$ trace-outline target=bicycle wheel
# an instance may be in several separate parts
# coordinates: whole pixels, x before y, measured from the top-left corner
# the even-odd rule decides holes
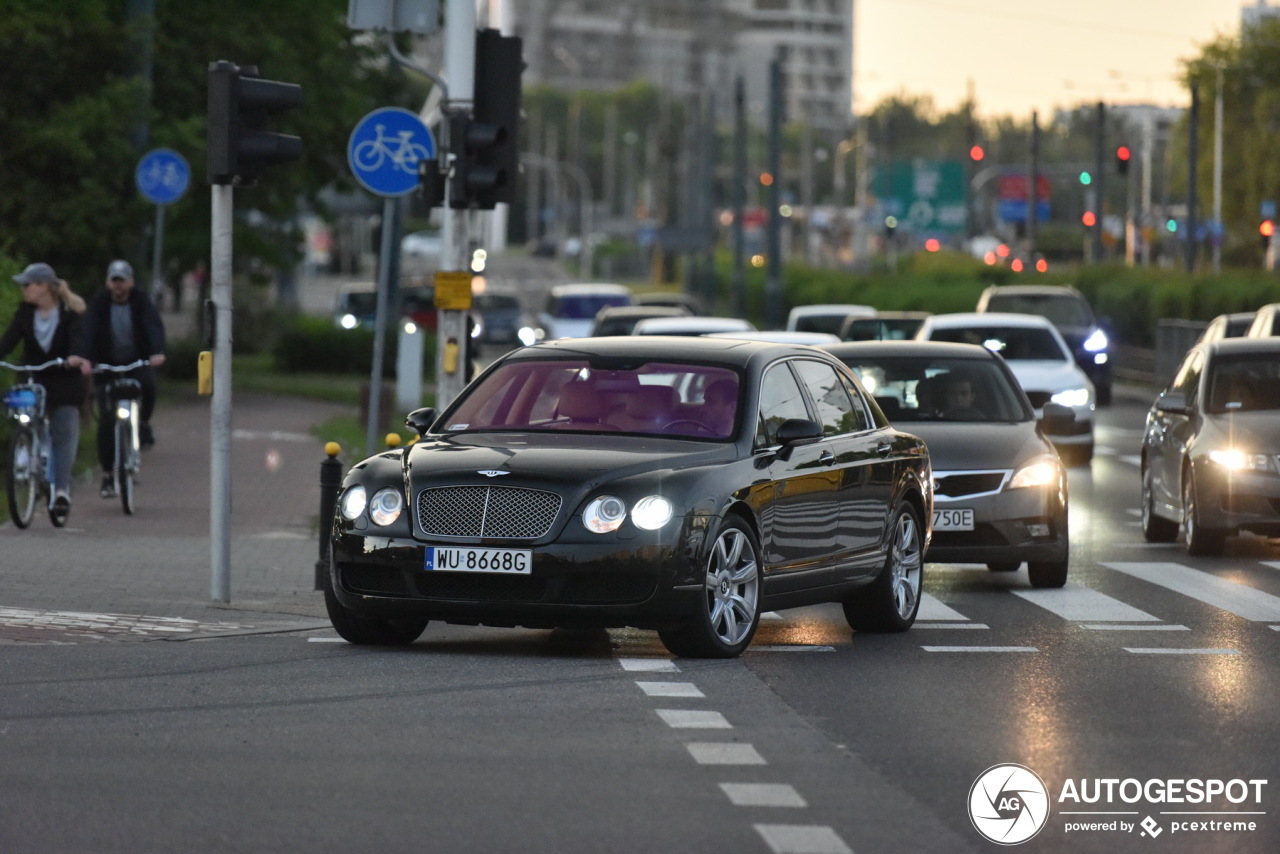
[[[38,450],[36,446],[34,433],[28,426],[14,426],[10,438],[8,464],[6,472],[6,489],[11,518],[17,527],[23,529],[28,527],[33,517],[40,485]]]
[[[134,478],[133,466],[128,463],[135,452],[133,445],[133,433],[131,424],[127,422],[118,422],[116,429],[116,461],[115,474],[117,482],[119,495],[124,512],[131,515],[134,511]]]

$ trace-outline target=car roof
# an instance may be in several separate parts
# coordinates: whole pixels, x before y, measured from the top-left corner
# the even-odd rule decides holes
[[[754,326],[748,321],[739,318],[696,316],[648,317],[637,322],[632,334],[643,335],[660,335],[664,334],[685,335],[700,335],[708,332],[729,331],[744,331],[753,330]]]
[[[808,305],[797,306],[791,309],[790,316],[796,317],[816,315],[842,315],[866,313],[867,316],[872,316],[876,311],[873,306],[861,304],[812,304]]]
[[[1251,338],[1243,337],[1235,337],[1219,339],[1202,345],[1209,353],[1219,355],[1261,353],[1280,353],[1280,336]]]
[[[1083,296],[1079,290],[1070,285],[991,285],[986,288],[983,294],[1038,295],[1062,295]]]
[[[999,355],[981,345],[955,342],[898,340],[894,341],[873,341],[841,342],[837,344],[824,345],[820,348],[843,360],[855,357],[870,358],[912,358],[999,359]]]
[[[708,337],[731,337],[746,340],[769,341],[780,343],[800,344],[812,346],[839,342],[839,337],[829,333],[787,330],[738,330],[707,333]]]
[[[627,286],[614,283],[572,283],[551,286],[550,292],[554,296],[589,294],[618,294],[631,295],[633,291]]]
[[[597,320],[607,317],[633,317],[646,318],[669,317],[687,317],[692,315],[686,307],[680,306],[646,305],[637,304],[622,306],[603,306],[596,315]]]
[[[1001,325],[1014,327],[1055,329],[1051,322],[1042,316],[1007,312],[965,312],[937,314],[925,319],[924,326],[930,328],[955,328],[959,327]]]
[[[596,356],[607,358],[640,359],[678,363],[718,363],[733,367],[744,367],[758,359],[770,360],[793,355],[829,355],[810,347],[731,338],[681,337],[677,348],[670,337],[655,335],[560,339],[513,350],[503,360],[531,360],[565,358],[572,359]]]

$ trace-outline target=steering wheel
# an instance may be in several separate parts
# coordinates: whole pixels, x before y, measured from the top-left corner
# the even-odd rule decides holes
[[[706,435],[712,436],[717,435],[717,432],[709,426],[697,420],[686,418],[682,418],[668,422],[661,427],[662,432],[668,432],[681,425],[687,425],[691,427],[696,431]]]

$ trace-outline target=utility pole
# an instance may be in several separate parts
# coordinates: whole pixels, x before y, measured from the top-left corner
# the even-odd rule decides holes
[[[1026,245],[1027,263],[1033,270],[1037,239],[1037,224],[1039,161],[1040,133],[1038,122],[1038,111],[1033,110],[1031,127],[1027,222],[1026,235]]]
[[[1188,117],[1188,203],[1186,257],[1186,269],[1189,273],[1194,272],[1197,252],[1197,241],[1196,234],[1198,227],[1197,217],[1198,193],[1197,167],[1198,157],[1199,89],[1193,81],[1191,88],[1191,100]]]
[[[734,113],[733,163],[731,173],[731,202],[733,210],[731,300],[733,316],[746,317],[745,234],[743,220],[745,213],[745,202],[747,174],[747,131],[744,78],[740,75],[735,79]]]
[[[1095,263],[1103,261],[1103,249],[1102,234],[1104,225],[1106,208],[1105,199],[1105,104],[1099,101],[1096,106],[1095,133],[1095,158],[1093,175],[1097,202],[1096,222],[1092,228],[1092,238],[1093,259]]]
[[[768,145],[768,170],[772,180],[765,192],[768,207],[766,221],[767,233],[765,299],[765,318],[769,328],[780,328],[783,324],[783,295],[781,277],[781,228],[780,205],[781,171],[781,126],[783,122],[782,107],[783,101],[781,59],[777,56],[770,62],[770,87]]]

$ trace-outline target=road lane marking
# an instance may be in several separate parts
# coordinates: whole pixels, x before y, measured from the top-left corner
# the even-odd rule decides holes
[[[931,646],[925,645],[921,649],[931,652],[1039,652],[1038,648],[1026,646]]]
[[[989,629],[989,625],[982,623],[960,622],[959,623],[951,622],[921,622],[918,620],[913,625],[912,629],[939,629],[962,630],[969,629],[984,630]]]
[[[735,806],[752,806],[802,808],[807,807],[807,803],[794,787],[788,784],[732,783],[721,782],[719,785]]]
[[[843,841],[829,826],[801,825],[755,824],[754,826],[774,854],[854,854]]]
[[[673,660],[654,658],[618,658],[617,661],[624,670],[636,672],[679,672],[679,668]]]
[[[699,729],[728,729],[733,727],[720,712],[714,711],[674,709],[657,709],[656,712],[670,728]]]
[[[1138,654],[1159,654],[1182,655],[1240,655],[1239,650],[1224,648],[1220,649],[1206,648],[1123,648],[1128,652]]]
[[[705,696],[693,683],[677,682],[651,682],[637,681],[636,684],[644,691],[647,696],[656,697],[682,697],[701,698]]]
[[[1149,622],[1164,622],[1159,618],[1090,588],[1070,582],[1064,588],[1056,589],[1011,590],[1013,594],[1068,621]]]
[[[766,759],[750,744],[713,742],[711,743],[687,743],[686,747],[698,765],[767,765]]]
[[[1189,631],[1189,627],[1183,625],[1171,624],[1145,625],[1144,624],[1082,624],[1080,628],[1089,630],[1108,631]]]
[[[800,644],[777,644],[773,645],[755,645],[748,647],[748,652],[834,652],[836,648],[826,645]]]
[[[969,619],[964,615],[948,606],[932,595],[926,592],[920,595],[920,604],[917,614],[917,620],[950,621],[961,622]]]
[[[1272,622],[1280,619],[1280,598],[1248,586],[1230,581],[1171,562],[1143,562],[1119,563],[1103,562],[1103,566],[1169,589],[1247,620],[1258,622]]]

